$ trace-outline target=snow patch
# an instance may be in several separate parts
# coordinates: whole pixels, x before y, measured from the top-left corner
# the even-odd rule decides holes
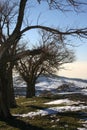
[[[54,104],[54,105],[57,104],[65,104],[69,105],[78,104],[80,103],[80,101],[76,102],[73,101],[68,99],[58,99],[60,100],[56,100],[49,102],[43,104],[51,105]]]
[[[57,107],[53,107],[41,110],[37,110],[36,112],[30,112],[26,114],[18,114],[14,116],[26,117],[28,117],[39,116],[37,115],[43,116],[53,114],[57,114],[59,112],[74,111],[77,111],[85,109],[87,109],[87,106],[79,105],[81,106],[71,106]]]
[[[87,128],[77,128],[77,130],[87,130]]]

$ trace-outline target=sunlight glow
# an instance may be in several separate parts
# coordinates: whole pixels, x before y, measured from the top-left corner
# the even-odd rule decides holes
[[[87,79],[87,62],[73,62],[75,63],[71,63],[63,66],[66,68],[62,70],[59,71],[61,72],[56,73],[60,76],[63,76],[73,78],[80,78]]]

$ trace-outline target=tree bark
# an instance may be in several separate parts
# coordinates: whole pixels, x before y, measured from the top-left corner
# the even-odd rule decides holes
[[[12,71],[13,67],[11,63],[10,64],[8,71],[8,86],[9,90],[8,93],[9,99],[9,103],[10,107],[16,107],[17,106],[16,103],[14,92],[13,83],[13,78]]]
[[[31,98],[35,96],[35,83],[28,82],[27,84],[26,97],[27,98]]]
[[[9,107],[9,103],[8,90],[8,82],[6,72],[5,66],[3,67],[0,66],[0,117],[3,118],[7,118],[11,117],[11,115]]]
[[[14,94],[13,83],[12,71],[13,67],[11,63],[8,64],[6,63],[2,64],[0,64],[0,117],[7,118],[11,117],[10,111],[10,107],[16,107],[16,102]]]

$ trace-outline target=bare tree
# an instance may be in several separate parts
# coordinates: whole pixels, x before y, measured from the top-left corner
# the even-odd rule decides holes
[[[22,0],[16,1],[19,3],[17,3],[12,0],[8,1],[9,0],[3,0],[5,1],[0,1],[0,117],[2,116],[6,118],[10,117],[11,115],[9,109],[9,105],[8,90],[7,92],[9,86],[6,84],[9,84],[8,75],[8,71],[7,67],[12,60],[12,58],[13,56],[13,59],[18,59],[18,58],[23,56],[27,53],[30,54],[30,50],[28,50],[19,54],[15,55],[11,56],[10,50],[13,48],[15,48],[16,45],[23,35],[26,32],[32,29],[43,29],[47,31],[49,31],[55,34],[56,34],[62,38],[65,34],[67,36],[69,35],[74,36],[78,36],[83,38],[87,38],[87,27],[83,28],[75,29],[70,29],[66,30],[63,32],[55,28],[43,26],[35,24],[37,25],[25,26],[21,26],[23,25],[23,21],[25,14],[26,5],[28,2],[28,0]],[[71,9],[70,7],[74,8],[74,10],[80,9],[80,7],[84,5],[84,6],[87,5],[87,3],[82,0],[78,0],[78,3],[77,0],[64,0],[64,2],[57,0],[46,0],[46,1],[50,9],[54,9],[64,11],[70,10]],[[43,1],[44,3],[44,0],[37,0],[37,1],[39,4]],[[34,52],[38,53],[38,51],[34,50],[33,52],[32,50],[32,54],[34,54]],[[41,54],[41,50],[39,50],[39,54],[40,52]],[[31,2],[29,4],[33,2],[31,0]],[[6,32],[7,29],[7,34]],[[12,49],[14,50],[16,49]]]
[[[33,97],[34,95],[35,97],[35,85],[36,81],[41,74],[52,74],[56,72],[57,71],[59,71],[63,64],[68,63],[70,63],[74,61],[75,60],[75,56],[73,51],[69,50],[66,45],[67,44],[61,43],[60,39],[57,35],[53,35],[53,34],[48,32],[48,33],[45,31],[41,31],[41,40],[39,42],[39,46],[37,46],[37,50],[39,48],[43,48],[44,51],[41,54],[37,55],[32,56],[34,55],[32,55],[28,56],[23,59],[18,61],[16,65],[16,68],[23,79],[26,82],[27,86],[26,97],[29,98]]]
[[[10,42],[7,42],[11,34],[11,25],[14,24],[15,18],[17,14],[17,3],[13,3],[11,7],[10,4],[10,2],[8,0],[6,1],[1,2],[0,0],[0,55],[3,51],[2,48],[7,48],[5,52],[4,53],[4,54],[0,60],[0,73],[1,81],[0,83],[1,91],[3,91],[3,95],[2,93],[0,96],[6,97],[4,98],[1,97],[1,100],[5,100],[3,104],[1,105],[3,110],[0,111],[2,116],[4,116],[2,115],[6,113],[1,112],[5,110],[4,107],[7,107],[7,112],[9,117],[10,116],[9,109],[9,107],[15,107],[16,105],[16,103],[14,95],[13,82],[13,78],[12,71],[16,60],[20,59],[20,58],[25,56],[26,55],[32,54],[33,51],[33,54],[36,54],[41,52],[41,50],[37,50],[29,51],[31,50],[20,51],[21,52],[16,51],[16,47],[20,38],[20,37],[15,40],[17,41],[12,41],[12,44],[10,46],[6,45]]]

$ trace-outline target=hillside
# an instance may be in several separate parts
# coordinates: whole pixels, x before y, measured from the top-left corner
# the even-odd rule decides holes
[[[65,94],[63,95],[68,94],[79,93],[85,95],[87,95],[87,80],[81,79],[71,78],[61,77],[54,75],[52,76],[42,76],[38,79],[35,88],[36,86],[36,96],[38,96],[42,94],[48,94],[46,93],[55,94]],[[14,86],[15,90],[17,89],[16,95],[17,94],[22,95],[26,95],[26,84],[19,75],[14,75]]]

